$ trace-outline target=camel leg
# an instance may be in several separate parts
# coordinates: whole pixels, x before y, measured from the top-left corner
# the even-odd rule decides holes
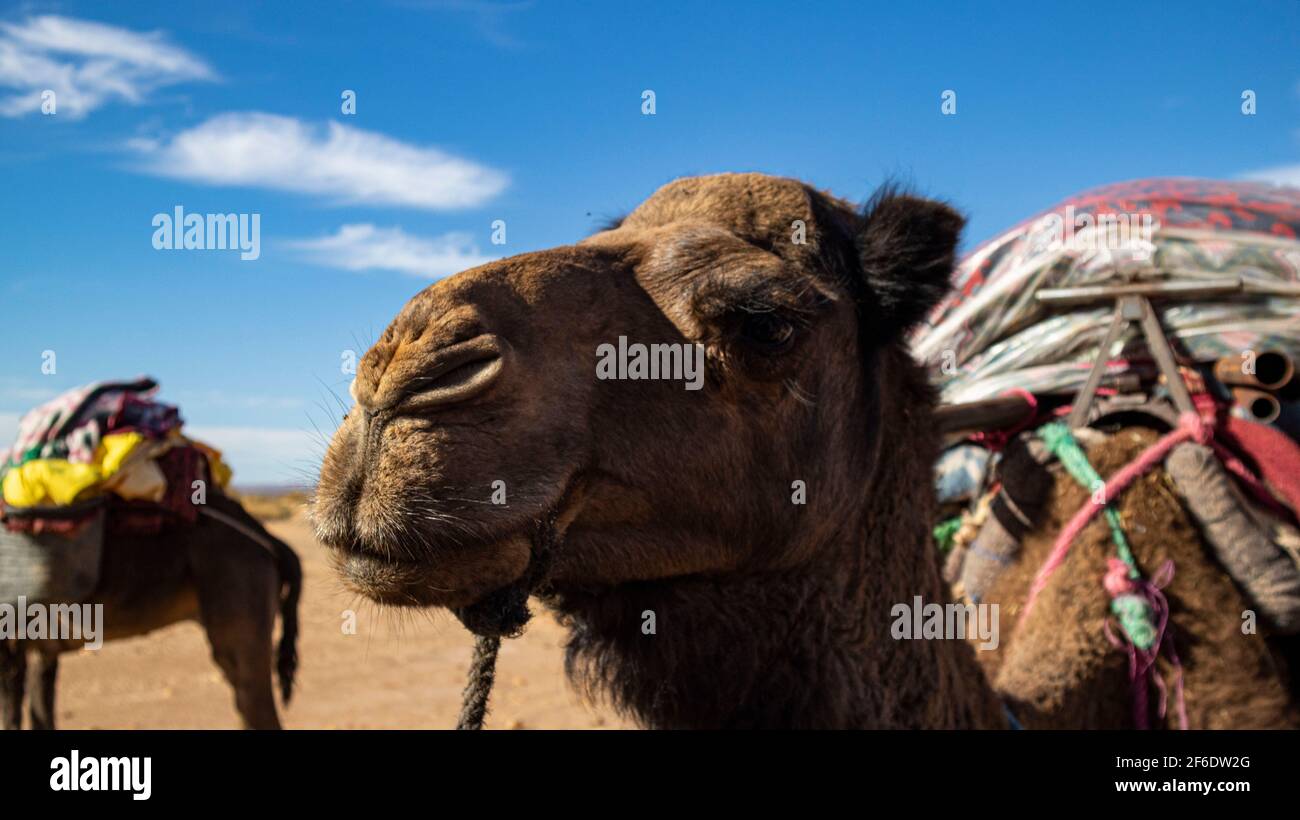
[[[232,552],[218,558],[207,554],[197,575],[201,620],[207,634],[213,657],[234,690],[236,706],[246,729],[280,729],[272,687],[273,632],[278,604],[279,583],[277,570],[269,559],[258,554],[251,563],[246,558],[241,561]]]
[[[213,652],[213,657],[234,690],[236,706],[246,729],[280,729],[280,725],[274,700],[272,685],[271,641],[268,633],[264,636],[240,629],[232,629],[230,623],[208,626],[208,635]]]
[[[34,652],[28,671],[29,713],[32,728],[40,730],[53,730],[55,726],[55,695],[58,667],[58,652]]]
[[[5,730],[17,730],[21,728],[26,670],[26,653],[23,645],[16,641],[0,640],[0,716]]]

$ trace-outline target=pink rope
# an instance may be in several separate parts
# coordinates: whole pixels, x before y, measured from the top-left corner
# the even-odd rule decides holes
[[[1132,482],[1163,461],[1170,451],[1179,444],[1193,440],[1206,445],[1211,439],[1213,428],[1205,423],[1198,414],[1189,412],[1180,415],[1178,427],[1158,440],[1135,460],[1114,473],[1104,486],[1103,499],[1117,498]],[[1072,518],[1058,536],[1048,557],[1034,578],[1018,623],[1023,624],[1032,610],[1038,596],[1045,587],[1053,574],[1064,561],[1074,540],[1106,504],[1093,503],[1090,499]]]
[[[994,451],[1001,451],[1006,445],[1010,439],[1031,425],[1038,416],[1038,401],[1036,396],[1031,392],[1022,388],[1011,388],[1000,395],[1020,395],[1028,405],[1028,412],[1022,420],[1011,427],[1003,430],[983,431],[972,435],[970,439],[975,442],[981,444]]]
[[[1149,729],[1149,707],[1148,678],[1155,684],[1159,694],[1158,716],[1163,719],[1167,713],[1168,688],[1155,665],[1160,653],[1166,654],[1174,671],[1174,700],[1179,729],[1188,730],[1182,666],[1173,642],[1168,603],[1161,589],[1172,581],[1175,566],[1171,560],[1166,562],[1151,580],[1127,580],[1127,589],[1145,598],[1157,617],[1155,642],[1149,650],[1141,650],[1130,641],[1117,638],[1111,629],[1109,619],[1103,622],[1104,633],[1113,646],[1125,649],[1129,658],[1129,672],[1133,718],[1136,729]],[[1110,559],[1122,565],[1117,559]]]

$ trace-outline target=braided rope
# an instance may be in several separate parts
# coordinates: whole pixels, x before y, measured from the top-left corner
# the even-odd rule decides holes
[[[462,696],[462,708],[456,728],[460,730],[478,730],[483,728],[488,709],[488,703],[495,680],[495,670],[502,637],[518,637],[532,616],[527,607],[528,596],[543,586],[548,578],[551,562],[558,539],[556,510],[537,524],[533,534],[530,561],[522,577],[514,583],[492,593],[473,605],[453,611],[476,639],[466,687]]]
[[[1056,421],[1039,428],[1038,434],[1051,454],[1055,456],[1073,478],[1087,490],[1092,491],[1097,487],[1105,485],[1105,481],[1090,463],[1086,454],[1064,422]],[[1127,565],[1130,578],[1137,578],[1139,573],[1123,528],[1121,515],[1113,503],[1108,502],[1104,505],[1103,514],[1106,519],[1120,559]]]
[[[467,684],[463,694],[462,708],[456,728],[458,730],[482,730],[486,716],[488,701],[494,684],[496,663],[501,641],[500,636],[489,636],[477,635],[475,643],[474,652]]]

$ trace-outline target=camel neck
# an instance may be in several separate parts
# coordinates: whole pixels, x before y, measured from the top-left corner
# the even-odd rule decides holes
[[[867,686],[860,693],[854,725],[883,728],[1006,728],[1003,711],[975,657],[975,642],[967,640],[979,625],[997,627],[997,622],[988,618],[981,622],[976,607],[957,607],[941,577],[929,527],[864,524],[861,536],[846,550],[863,563],[843,592],[844,600],[854,602],[853,610],[842,613],[840,621],[846,623],[856,615],[859,631],[845,634],[843,651],[854,659]],[[879,510],[869,521],[891,521],[887,510]],[[905,482],[899,486],[925,486]],[[953,629],[960,622],[960,633]]]
[[[670,581],[626,584],[600,594],[562,593],[551,600],[571,629],[567,665],[571,678],[594,698],[608,698],[647,727],[666,728],[1005,728],[1000,708],[976,662],[973,648],[962,639],[896,639],[891,633],[895,604],[948,602],[932,560],[924,571],[885,577],[863,572],[851,584],[819,573],[796,572],[681,578]],[[862,567],[882,564],[879,553],[892,547],[888,541],[872,539],[855,545]],[[641,628],[646,613],[654,613],[654,632],[648,634]]]
[[[893,633],[896,605],[950,603],[929,533],[934,510],[931,488],[931,398],[922,378],[917,374],[888,402],[866,407],[865,440],[882,441],[881,431],[889,430],[890,454],[864,459],[861,502],[832,536],[812,548],[813,560],[794,568],[621,584],[613,590],[557,592],[550,601],[572,627],[567,659],[570,676],[594,697],[605,696],[647,726],[669,728],[964,728],[1005,726],[1001,709],[975,659],[972,647],[962,638],[897,638]],[[902,358],[882,363],[884,368],[916,368]],[[646,632],[647,613],[653,614],[653,632]]]
[[[944,617],[942,630],[916,629],[926,614],[976,615],[976,610],[954,609],[950,591],[940,574],[938,555],[931,532],[937,513],[932,471],[937,452],[933,418],[934,396],[923,373],[904,350],[884,350],[877,363],[882,383],[894,386],[887,399],[867,404],[868,439],[879,444],[859,508],[861,515],[838,546],[843,564],[853,570],[845,575],[844,599],[856,602],[844,619],[857,615],[863,631],[848,649],[857,657],[866,680],[889,683],[882,698],[874,686],[865,694],[859,724],[868,726],[931,728],[1006,728],[1002,707],[974,656],[973,643],[949,629],[959,619]],[[978,617],[962,626],[979,624]],[[886,396],[882,388],[874,395]]]

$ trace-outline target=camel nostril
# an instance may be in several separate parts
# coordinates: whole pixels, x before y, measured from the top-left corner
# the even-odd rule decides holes
[[[507,355],[506,345],[497,337],[492,335],[482,335],[439,351],[431,368],[411,382],[407,395],[393,409],[398,413],[422,413],[452,404],[466,401],[483,393],[495,383],[502,373]]]

